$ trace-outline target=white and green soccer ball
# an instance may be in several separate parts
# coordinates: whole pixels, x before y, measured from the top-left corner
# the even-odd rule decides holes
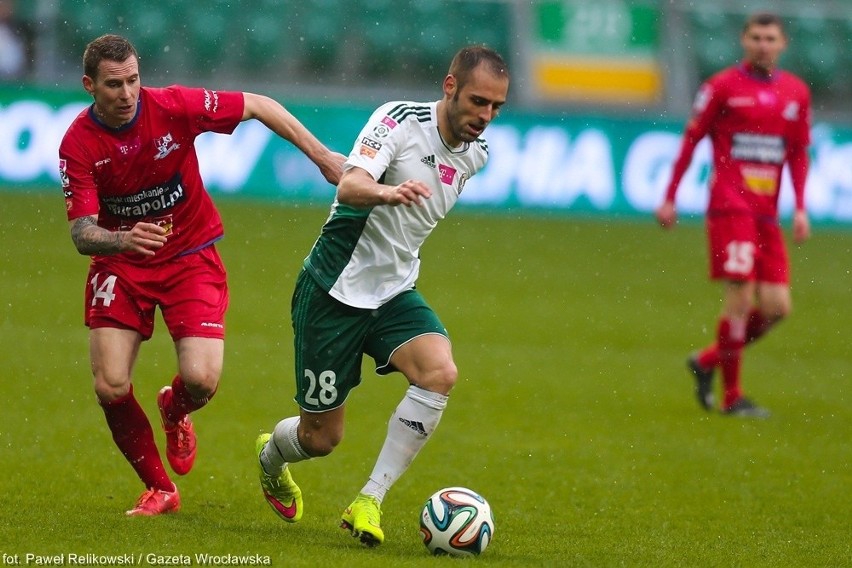
[[[486,500],[476,492],[464,487],[448,487],[435,492],[425,503],[420,516],[420,532],[425,546],[433,555],[473,556],[481,554],[489,545],[493,537],[495,526],[493,514],[490,506]]]

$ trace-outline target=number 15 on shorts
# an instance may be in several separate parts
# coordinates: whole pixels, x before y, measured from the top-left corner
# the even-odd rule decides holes
[[[726,251],[727,257],[724,264],[724,270],[730,274],[741,275],[749,275],[752,271],[754,267],[755,253],[755,247],[754,243],[746,241],[730,241],[726,247]]]

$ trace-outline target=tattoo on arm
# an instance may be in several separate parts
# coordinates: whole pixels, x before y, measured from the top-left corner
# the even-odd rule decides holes
[[[73,224],[71,230],[71,237],[79,253],[85,255],[109,255],[123,252],[120,231],[111,231],[98,226],[94,216],[80,217]]]

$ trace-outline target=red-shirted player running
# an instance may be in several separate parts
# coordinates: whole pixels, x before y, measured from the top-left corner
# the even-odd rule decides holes
[[[790,312],[789,263],[778,218],[778,201],[783,165],[788,163],[795,194],[793,230],[795,242],[802,242],[810,236],[810,224],[805,208],[804,190],[807,175],[810,113],[810,93],[805,83],[795,76],[777,69],[777,62],[787,43],[782,21],[775,14],[759,13],[748,18],[741,37],[744,59],[741,64],[726,69],[711,77],[699,90],[694,106],[694,115],[686,128],[680,153],[675,163],[664,201],[655,214],[662,227],[672,228],[676,221],[675,198],[677,187],[690,162],[697,143],[707,134],[712,138],[714,169],[710,184],[710,196],[706,220],[709,245],[711,279],[726,281],[723,310],[718,323],[715,343],[688,358],[688,366],[696,380],[696,393],[700,404],[709,411],[714,405],[712,380],[715,368],[720,367],[724,387],[723,414],[764,418],[770,413],[743,396],[740,377],[741,359],[744,346],[758,339]]]
[[[128,515],[155,515],[180,509],[178,489],[164,469],[149,420],[133,395],[131,376],[141,343],[152,335],[155,309],[158,305],[176,346],[179,374],[159,392],[157,400],[167,441],[166,456],[176,474],[185,475],[193,467],[197,443],[189,413],[204,406],[216,391],[223,363],[225,319],[228,297],[225,269],[213,244],[224,235],[221,219],[201,180],[194,141],[204,131],[231,133],[241,121],[254,118],[304,152],[332,185],[338,182],[345,156],[329,151],[294,117],[273,99],[256,94],[174,86],[162,89],[141,87],[137,53],[132,45],[119,35],[104,35],[85,47],[83,86],[95,102],[78,115],[65,134],[59,149],[60,169],[72,239],[79,253],[92,256],[85,294],[85,323],[90,329],[90,354],[95,390],[115,442],[147,488]]]

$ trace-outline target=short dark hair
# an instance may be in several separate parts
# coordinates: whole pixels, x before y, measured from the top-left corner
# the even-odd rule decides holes
[[[138,58],[138,53],[132,44],[125,38],[121,36],[113,34],[107,34],[99,37],[89,43],[86,47],[83,56],[84,73],[92,79],[96,79],[100,62],[105,60],[119,62],[124,62],[131,56]]]
[[[758,12],[751,15],[747,18],[743,28],[743,33],[745,33],[753,26],[765,26],[774,25],[778,27],[784,36],[786,36],[786,32],[783,20],[777,14],[769,12]]]
[[[465,47],[458,51],[452,60],[448,73],[455,77],[459,88],[462,88],[469,79],[472,71],[481,63],[488,65],[489,71],[494,75],[509,78],[508,68],[503,58],[494,50],[483,45],[471,45]]]

